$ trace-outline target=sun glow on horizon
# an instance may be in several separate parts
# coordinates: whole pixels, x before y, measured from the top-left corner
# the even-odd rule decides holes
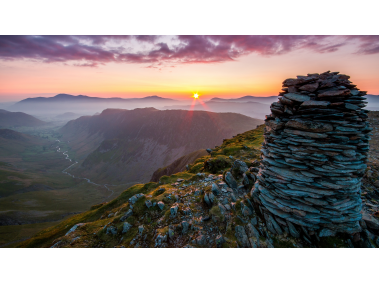
[[[199,98],[199,94],[198,93],[194,93],[192,97],[194,97],[194,99],[198,99]]]

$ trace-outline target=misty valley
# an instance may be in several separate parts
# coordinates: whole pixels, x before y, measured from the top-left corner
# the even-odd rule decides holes
[[[148,97],[141,99],[105,99],[91,97],[60,94],[50,98],[30,98],[14,104],[0,111],[0,246],[11,246],[27,239],[41,230],[57,224],[63,219],[85,211],[98,204],[112,200],[133,185],[152,181],[156,182],[163,176],[167,176],[185,170],[186,166],[201,157],[209,155],[206,149],[221,145],[224,140],[255,128],[263,123],[264,116],[268,111],[273,98],[247,97],[231,101],[215,99],[196,105],[195,109],[189,109],[185,102],[157,97]],[[245,109],[255,103],[260,110],[251,115]],[[232,106],[234,111],[225,111]]]

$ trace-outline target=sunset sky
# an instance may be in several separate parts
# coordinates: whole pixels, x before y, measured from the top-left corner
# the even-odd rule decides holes
[[[264,96],[277,95],[284,79],[310,73],[319,73],[329,70],[351,75],[351,81],[370,94],[379,94],[379,36],[261,36],[0,36],[0,102],[13,101],[36,96],[53,96],[59,93],[78,94],[103,97],[140,97],[156,95],[178,99],[189,99],[195,91],[204,98],[219,97],[228,98],[246,95]]]

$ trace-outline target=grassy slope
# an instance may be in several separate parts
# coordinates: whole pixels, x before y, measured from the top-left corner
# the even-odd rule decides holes
[[[209,154],[205,149],[201,149],[181,157],[169,165],[165,167],[157,169],[153,174],[152,178],[151,178],[150,182],[155,182],[159,181],[160,177],[164,176],[165,175],[171,175],[182,171],[185,170],[186,166],[187,165],[192,163],[199,158],[209,155]]]
[[[228,156],[231,155],[242,160],[251,160],[259,157],[259,149],[263,140],[263,125],[255,129],[238,135],[231,139],[225,140],[221,146],[215,148],[211,156],[205,156],[200,158],[190,165],[190,170],[182,172],[169,176],[162,176],[159,183],[137,184],[126,190],[118,197],[109,202],[92,207],[92,209],[83,213],[73,216],[52,227],[46,229],[37,234],[33,237],[17,245],[17,247],[48,247],[52,245],[55,239],[59,238],[65,235],[69,229],[78,223],[90,223],[84,227],[84,235],[80,242],[82,246],[96,246],[98,240],[105,241],[109,247],[119,244],[114,238],[108,237],[103,231],[104,224],[115,223],[120,226],[119,222],[122,212],[126,212],[129,208],[128,199],[132,196],[138,193],[153,194],[153,201],[158,201],[164,199],[166,204],[175,201],[166,198],[172,188],[171,184],[179,178],[186,180],[185,182],[197,179],[196,173],[201,172],[211,172],[206,168],[204,168],[204,162],[213,163],[217,164],[217,170],[221,173],[230,167],[231,161]],[[133,219],[143,216],[146,211],[146,207],[144,204],[145,199],[143,196],[135,205],[133,216],[128,221],[133,222]],[[125,236],[123,240],[125,243],[131,240],[137,232],[137,227],[133,227]],[[155,224],[149,217],[144,218],[144,224],[148,224],[150,228],[154,228]],[[157,186],[166,188],[165,194],[158,195],[157,190]],[[148,210],[153,215],[158,212],[158,207]],[[118,212],[113,218],[107,218],[103,216]],[[166,216],[170,205],[166,205],[163,214]],[[94,232],[97,235],[93,236]]]

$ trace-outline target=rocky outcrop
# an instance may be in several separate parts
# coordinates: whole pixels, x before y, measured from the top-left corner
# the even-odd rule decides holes
[[[271,105],[271,115],[266,116],[265,140],[262,147],[262,159],[256,182],[252,190],[254,204],[271,233],[280,234],[284,231],[296,237],[298,233],[294,226],[300,226],[304,233],[315,234],[321,237],[333,235],[337,232],[355,233],[362,231],[359,222],[362,218],[361,184],[368,157],[370,134],[371,129],[367,120],[369,111],[364,109],[366,92],[360,90],[349,81],[350,77],[336,72],[328,72],[320,74],[310,74],[306,76],[299,76],[295,79],[288,79],[283,82],[283,90],[279,95],[279,101]]]

